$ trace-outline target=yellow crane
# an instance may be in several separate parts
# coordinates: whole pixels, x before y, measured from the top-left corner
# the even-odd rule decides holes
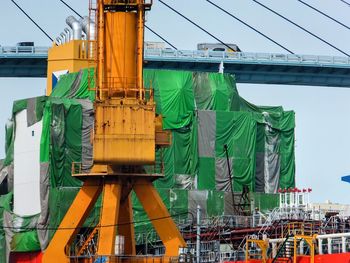
[[[43,262],[71,262],[67,251],[98,197],[102,194],[102,205],[100,213],[100,219],[97,230],[92,232],[98,235],[96,256],[107,256],[110,262],[122,262],[109,256],[114,255],[116,235],[121,235],[125,237],[125,254],[133,256],[136,252],[134,234],[131,195],[133,189],[165,247],[165,254],[163,259],[145,258],[124,259],[123,262],[161,262],[167,262],[172,257],[176,257],[180,248],[186,245],[175,224],[152,183],[158,176],[144,173],[143,165],[151,165],[155,163],[155,150],[157,145],[167,144],[165,133],[161,127],[161,118],[155,114],[155,105],[151,90],[147,95],[143,85],[143,60],[144,26],[145,12],[151,9],[152,0],[97,0],[96,4],[90,1],[90,12],[96,11],[96,23],[97,38],[91,42],[97,46],[94,50],[96,67],[96,98],[94,103],[95,119],[93,142],[93,153],[94,165],[90,173],[84,174],[75,174],[83,181],[83,185],[65,216],[43,255]],[[49,71],[62,67],[62,60],[53,59],[53,55],[59,57],[65,50],[64,44],[62,47],[53,47],[49,54]],[[76,44],[67,44],[67,48],[73,50],[82,45],[81,41],[76,41]],[[72,57],[77,56],[72,50]]]

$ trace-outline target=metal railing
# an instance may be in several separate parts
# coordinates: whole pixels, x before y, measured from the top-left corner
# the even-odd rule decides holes
[[[131,256],[127,256],[119,255],[121,256],[113,255],[107,255],[103,256],[69,256],[70,262],[77,262],[75,263],[84,262],[88,262],[86,261],[98,263],[109,262],[120,263],[124,262],[137,263],[183,263],[181,262],[187,263],[187,262],[191,263],[194,261],[187,261],[187,259],[186,255],[180,255],[179,257],[157,256],[143,255]],[[191,260],[191,258],[188,259]]]
[[[160,59],[169,60],[173,59],[187,61],[185,60],[205,61],[212,61],[238,63],[253,63],[262,64],[266,63],[271,64],[312,65],[319,66],[333,66],[350,67],[350,57],[340,56],[312,55],[287,54],[277,53],[238,52],[211,51],[207,50],[184,50],[162,49],[145,49],[144,51],[145,59]],[[31,46],[0,46],[0,55],[30,55],[28,54],[37,55],[47,55],[49,47]]]
[[[321,66],[332,65],[350,66],[350,57],[335,56],[313,55],[284,54],[278,53],[266,53],[244,52],[205,51],[201,50],[196,50],[192,51],[188,50],[156,49],[145,49],[145,59],[150,58],[160,58],[169,59],[173,58],[184,59],[194,59],[199,61],[207,59],[228,62],[245,62],[268,63],[282,63],[308,65],[312,64]]]
[[[47,56],[48,51],[49,47],[33,46],[0,46],[0,54],[5,55],[10,55],[8,56],[15,55],[27,55],[31,54]]]

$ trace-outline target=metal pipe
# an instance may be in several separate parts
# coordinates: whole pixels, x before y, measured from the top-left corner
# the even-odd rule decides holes
[[[66,18],[66,22],[68,26],[72,29],[73,33],[73,40],[81,40],[82,38],[82,26],[76,18],[72,16],[70,16]]]
[[[104,36],[105,38],[104,25],[105,21],[104,16],[104,2],[102,1],[98,1],[98,7],[97,12],[98,22],[97,24],[98,28],[97,51],[97,60],[98,58],[97,67],[97,78],[96,83],[98,88],[97,90],[96,99],[99,100],[104,100],[103,82],[104,64]]]
[[[232,202],[233,213],[237,212],[235,210],[234,190],[232,180],[233,179],[231,173],[231,167],[228,151],[228,147],[226,143],[224,146],[224,152],[225,150],[227,164],[228,170],[229,181],[231,190]]]
[[[84,33],[88,42],[87,51],[88,57],[89,59],[93,59],[94,57],[94,43],[93,43],[89,41],[94,41],[96,38],[95,24],[92,20],[91,22],[90,19],[88,16],[84,16],[83,18],[79,20],[79,21],[82,26],[83,33]]]
[[[59,37],[58,36],[55,40],[55,41],[57,45],[61,45],[62,43],[62,39]]]
[[[200,250],[201,252],[200,245],[200,232],[201,234],[200,225],[201,209],[199,205],[197,205],[197,230],[196,247],[196,262],[199,263],[200,263]]]
[[[345,237],[340,238],[342,239],[342,253],[346,253],[347,252],[346,249],[346,237]]]
[[[84,16],[83,18],[79,20],[80,23],[82,27],[82,31],[86,34],[86,39],[89,40],[95,40],[96,35],[95,34],[95,24],[92,20],[91,22],[88,16]]]
[[[350,237],[350,232],[346,232],[348,233],[341,233],[329,234],[319,235],[315,238],[319,239],[334,238],[349,237]]]
[[[60,35],[62,39],[62,42],[63,44],[67,42],[66,39],[66,35],[62,32]]]
[[[321,256],[323,253],[322,240],[324,239],[318,239],[319,253]]]
[[[328,254],[332,254],[332,238],[327,238],[328,251],[327,252]]]
[[[139,99],[142,100],[144,99],[143,94],[143,55],[144,49],[143,50],[144,40],[144,7],[142,3],[143,1],[138,0],[138,5],[137,16],[138,14],[137,23],[137,88],[139,91]]]
[[[66,42],[70,42],[68,41],[72,40],[72,36],[71,31],[67,28],[65,28],[64,31],[66,35]]]

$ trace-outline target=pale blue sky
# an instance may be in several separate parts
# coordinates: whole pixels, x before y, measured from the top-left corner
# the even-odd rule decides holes
[[[350,174],[350,162],[349,158],[350,144],[350,89],[291,86],[238,84],[240,95],[253,103],[263,105],[281,105],[296,112],[296,161],[297,169],[296,179],[298,187],[313,187],[312,201],[322,201],[329,199],[334,202],[349,203],[350,185],[339,181],[342,175]],[[212,0],[248,23],[256,27],[294,52],[300,54],[331,55],[343,55],[267,11],[250,0]],[[243,51],[256,52],[274,52],[285,53],[283,50],[213,7],[204,0],[164,0],[224,41],[238,44]],[[280,12],[345,51],[350,53],[350,31],[325,18],[304,6],[296,0],[260,0],[265,4]],[[155,0],[152,11],[147,15],[148,25],[180,49],[195,49],[198,42],[216,42],[212,38],[199,30],[172,12]],[[50,42],[33,24],[14,7],[10,0],[3,0],[0,12],[0,45],[13,45],[20,41],[35,41],[35,45],[49,46]],[[65,28],[65,18],[72,13],[58,0],[43,1],[35,0],[16,0],[53,38]],[[10,115],[13,100],[44,94],[45,79],[0,79],[2,94],[0,98],[0,126],[3,126]],[[350,7],[338,0],[307,0],[308,3],[315,6],[350,26]],[[83,15],[88,14],[88,0],[65,0]],[[160,41],[157,37],[147,31],[146,41]],[[3,149],[4,132],[0,132],[0,148]],[[0,158],[4,156],[4,151],[0,149]]]

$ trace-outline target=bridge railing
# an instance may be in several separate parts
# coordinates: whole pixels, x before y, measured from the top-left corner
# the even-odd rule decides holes
[[[194,50],[195,51],[185,50],[161,49],[145,49],[145,58],[149,57],[156,58],[156,57],[168,59],[174,58],[183,59],[197,59],[199,60],[206,59],[230,62],[235,61],[240,62],[244,61],[249,62],[263,63],[263,62],[286,63],[293,63],[323,65],[333,65],[337,64],[342,65],[350,65],[350,58],[348,57],[337,56],[301,55],[293,54],[271,53],[240,52],[234,52]]]
[[[199,60],[197,61],[205,60],[219,62],[234,62],[241,63],[239,62],[256,63],[281,63],[292,64],[325,66],[329,65],[350,66],[350,57],[340,56],[312,55],[285,54],[279,53],[267,53],[245,52],[228,52],[220,51],[198,50],[185,50],[163,49],[144,49],[145,58],[172,60],[170,59],[187,60]],[[43,56],[47,55],[49,47],[33,46],[0,46],[0,55],[10,56],[35,55]]]
[[[9,55],[26,55],[30,54],[43,55],[47,55],[49,47],[35,46],[0,46],[0,54]]]

